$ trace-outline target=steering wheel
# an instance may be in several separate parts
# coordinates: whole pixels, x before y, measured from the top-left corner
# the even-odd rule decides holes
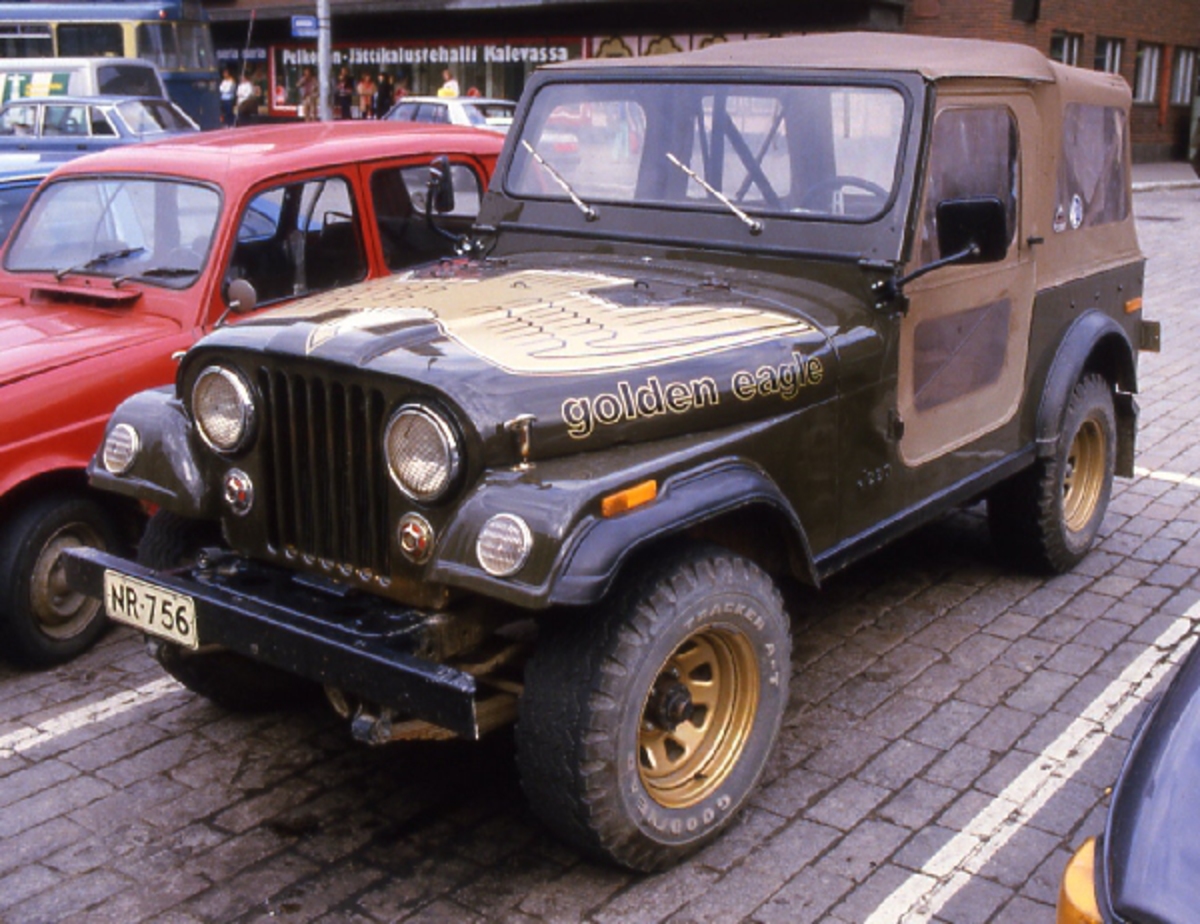
[[[882,207],[890,195],[888,191],[879,185],[867,179],[850,175],[835,175],[821,180],[811,186],[800,195],[797,206],[802,209],[817,210],[833,214],[832,208],[821,208],[826,204],[832,206],[831,199],[826,203],[812,202],[823,193],[831,193],[839,189],[847,187],[861,190],[869,194]]]

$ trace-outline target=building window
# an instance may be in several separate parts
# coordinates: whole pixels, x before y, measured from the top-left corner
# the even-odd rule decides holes
[[[1172,84],[1170,100],[1171,104],[1191,104],[1195,85],[1197,50],[1190,48],[1176,48],[1172,73]]]
[[[1152,103],[1157,100],[1160,62],[1161,58],[1161,46],[1149,44],[1139,44],[1137,54],[1133,97],[1135,102]]]
[[[1049,57],[1066,65],[1077,65],[1082,43],[1082,36],[1074,33],[1058,32],[1052,34]]]
[[[1096,50],[1094,60],[1094,70],[1111,73],[1120,73],[1122,57],[1123,40],[1098,36],[1096,44]]]

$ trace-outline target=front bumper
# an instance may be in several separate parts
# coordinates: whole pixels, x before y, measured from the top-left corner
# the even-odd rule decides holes
[[[465,738],[479,738],[475,679],[468,673],[415,656],[412,652],[427,614],[370,595],[302,584],[287,573],[258,565],[166,573],[153,571],[128,560],[90,548],[80,548],[64,554],[65,574],[72,589],[102,600],[106,570],[193,597],[199,642],[205,647],[215,645],[447,729]]]

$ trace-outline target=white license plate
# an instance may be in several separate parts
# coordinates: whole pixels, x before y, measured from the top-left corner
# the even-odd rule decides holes
[[[131,577],[106,570],[104,574],[104,596],[106,613],[111,619],[131,625],[143,631],[169,640],[183,646],[194,649],[199,647],[193,598]]]

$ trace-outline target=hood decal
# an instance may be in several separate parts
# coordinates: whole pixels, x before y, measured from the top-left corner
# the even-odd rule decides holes
[[[282,317],[316,322],[306,341],[309,354],[347,331],[373,332],[404,323],[435,322],[446,336],[486,362],[509,373],[527,375],[578,375],[644,367],[813,331],[811,325],[785,312],[706,303],[626,305],[605,297],[605,290],[635,286],[634,280],[600,274],[559,271],[520,271],[487,278],[428,279],[405,276],[389,277],[305,301],[283,311]]]

